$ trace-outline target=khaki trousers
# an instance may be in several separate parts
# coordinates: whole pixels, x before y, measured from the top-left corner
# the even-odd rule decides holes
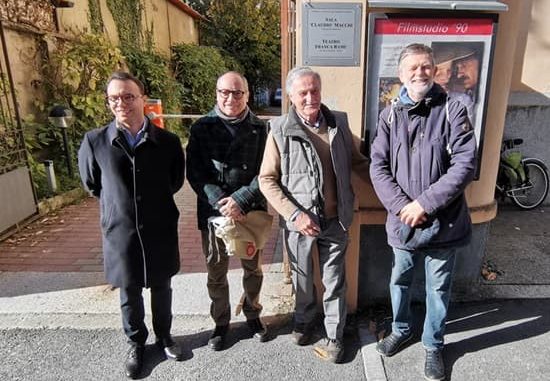
[[[229,287],[227,277],[229,262],[229,257],[227,254],[223,240],[216,238],[216,244],[219,251],[219,255],[215,256],[210,255],[209,250],[210,244],[209,235],[207,230],[203,230],[201,233],[203,252],[205,256],[208,275],[207,282],[208,291],[211,302],[210,313],[216,325],[225,325],[229,324],[231,315],[231,310],[229,298]],[[263,273],[261,267],[261,259],[262,249],[251,259],[240,259],[243,275],[242,283],[244,292],[241,298],[241,304],[237,309],[237,315],[241,308],[247,320],[255,319],[259,317],[262,307],[259,301],[259,296],[263,280]]]

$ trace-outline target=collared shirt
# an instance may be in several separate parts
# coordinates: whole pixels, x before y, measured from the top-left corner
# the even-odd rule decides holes
[[[144,119],[144,121],[142,127],[137,133],[135,136],[131,133],[131,131],[117,121],[116,124],[117,128],[122,131],[125,138],[129,146],[133,149],[141,140],[146,131],[147,123],[147,119]]]
[[[323,116],[320,110],[319,110],[318,114],[317,119],[314,123],[311,123],[305,120],[302,116],[297,113],[296,113],[300,119],[302,123],[306,126],[316,128],[318,129],[321,125],[323,120]]]

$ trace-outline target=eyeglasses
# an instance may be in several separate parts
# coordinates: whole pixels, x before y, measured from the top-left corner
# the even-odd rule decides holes
[[[106,99],[109,103],[113,104],[117,104],[120,99],[124,104],[130,104],[140,97],[133,94],[123,94],[125,95],[117,96],[107,96]]]
[[[233,94],[233,98],[236,99],[241,99],[246,92],[241,90],[236,90],[220,89],[216,89],[217,93],[224,99],[230,98],[228,97]]]

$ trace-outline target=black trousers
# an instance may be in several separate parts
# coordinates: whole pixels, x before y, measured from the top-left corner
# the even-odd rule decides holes
[[[148,336],[148,331],[144,321],[145,315],[144,304],[142,294],[143,288],[138,286],[120,287],[120,302],[123,328],[130,344],[144,345]],[[151,307],[153,327],[154,332],[158,340],[163,341],[170,340],[170,333],[172,318],[171,306],[172,302],[172,298],[171,279],[170,278],[163,284],[154,286],[150,288],[151,296]]]

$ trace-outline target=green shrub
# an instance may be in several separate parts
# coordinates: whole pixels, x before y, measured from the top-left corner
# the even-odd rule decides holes
[[[172,47],[173,52],[172,59],[175,77],[183,86],[184,91],[182,95],[182,107],[184,112],[189,113],[205,113],[209,111],[215,103],[215,91],[216,81],[219,76],[225,72],[231,70],[242,71],[242,69],[235,59],[223,55],[218,48],[206,46],[200,46],[189,44],[179,44]]]
[[[111,74],[120,67],[122,57],[119,51],[103,36],[91,34],[78,34],[71,40],[59,40],[54,50],[43,55],[42,69],[46,102],[36,104],[39,113],[33,118],[24,121],[25,141],[30,156],[29,160],[38,198],[50,196],[49,192],[46,188],[42,161],[46,159],[53,160],[60,192],[71,189],[79,184],[78,175],[71,179],[67,173],[65,154],[61,130],[49,123],[47,117],[50,110],[54,105],[63,105],[73,111],[73,123],[67,130],[74,172],[77,173],[76,162],[77,151],[84,133],[107,123],[112,116],[105,104],[104,85]]]
[[[151,50],[143,50],[133,47],[128,47],[122,50],[126,62],[131,73],[141,80],[144,84],[146,93],[148,97],[161,99],[164,114],[177,114],[181,113],[182,105],[183,86],[175,79],[170,70],[170,62],[168,58],[164,57],[160,54]],[[166,128],[171,131],[175,132],[186,141],[186,135],[181,129],[182,121],[179,119],[166,119],[164,122]]]
[[[60,43],[49,57],[45,57],[43,67],[45,90],[48,101],[42,107],[45,115],[53,105],[60,104],[68,107],[74,112],[74,123],[69,130],[71,141],[75,147],[79,145],[84,133],[93,128],[103,125],[111,118],[111,114],[105,104],[104,85],[111,74],[120,67],[122,56],[119,50],[108,41],[105,37],[91,34],[81,34],[70,40]],[[59,143],[57,137],[54,142]]]

